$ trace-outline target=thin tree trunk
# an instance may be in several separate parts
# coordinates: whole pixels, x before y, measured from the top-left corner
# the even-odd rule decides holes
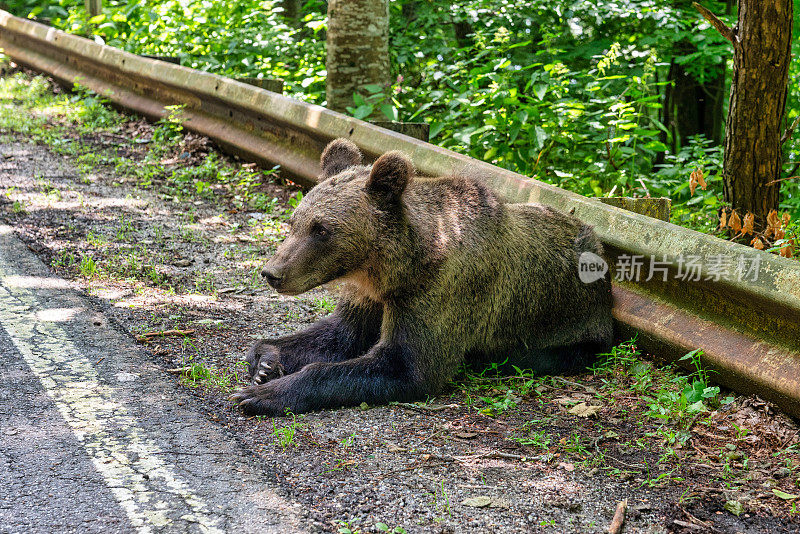
[[[283,16],[289,25],[296,28],[300,26],[301,12],[301,0],[281,0],[280,5],[283,9]]]
[[[716,66],[715,78],[702,84],[686,72],[685,68],[673,60],[668,73],[668,79],[673,83],[666,88],[664,103],[662,110],[662,123],[669,129],[673,139],[673,152],[677,152],[681,147],[687,144],[688,137],[701,134],[718,144],[722,143],[725,76],[725,63]],[[689,54],[684,49],[681,54]]]
[[[707,10],[700,8],[704,16],[733,44],[734,61],[729,109],[726,125],[723,179],[724,185],[724,198],[741,214],[754,213],[758,227],[762,226],[769,211],[779,207],[780,182],[766,184],[780,178],[781,162],[780,144],[782,123],[788,91],[788,75],[793,18],[793,0],[738,0],[738,23],[736,29],[728,28]]]
[[[365,93],[362,87],[372,84],[388,86],[390,79],[390,67],[388,49],[389,9],[388,0],[328,0],[327,62],[327,107],[336,111],[343,111],[349,106],[353,106],[353,94],[358,92]]]

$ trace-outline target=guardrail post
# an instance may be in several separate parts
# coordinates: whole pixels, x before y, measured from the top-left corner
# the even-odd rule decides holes
[[[241,78],[236,78],[237,81],[245,83],[276,93],[283,94],[284,80],[275,78],[265,78],[243,77]]]

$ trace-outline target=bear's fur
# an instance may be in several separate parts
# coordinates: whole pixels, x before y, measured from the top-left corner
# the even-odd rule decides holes
[[[579,280],[578,256],[585,250],[602,256],[602,246],[591,228],[573,217],[541,205],[505,204],[480,181],[462,176],[418,178],[409,159],[400,152],[385,153],[371,167],[361,165],[361,154],[354,144],[341,138],[328,145],[321,158],[322,175],[319,184],[304,197],[289,220],[290,232],[262,273],[281,294],[295,295],[334,280],[342,286],[338,305],[334,313],[295,335],[256,342],[246,357],[253,384],[233,396],[246,413],[276,415],[290,411],[298,413],[325,408],[415,400],[439,392],[454,375],[464,359],[503,362],[544,374],[570,372],[585,368],[598,352],[608,349],[612,340],[611,291],[608,276],[587,285]]]

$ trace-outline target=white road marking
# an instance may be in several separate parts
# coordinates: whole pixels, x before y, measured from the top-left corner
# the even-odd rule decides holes
[[[79,351],[59,324],[62,319],[57,311],[37,313],[42,304],[31,289],[22,286],[37,287],[37,284],[6,284],[11,276],[13,281],[21,280],[11,269],[6,247],[0,246],[0,324],[41,383],[88,453],[97,469],[138,532],[148,533],[171,522],[167,513],[175,508],[175,501],[187,512],[180,518],[198,525],[203,532],[221,533],[220,520],[209,515],[207,505],[190,490],[189,486],[163,458],[163,452],[115,397],[113,388],[102,383],[91,361]],[[27,282],[36,282],[26,276]]]

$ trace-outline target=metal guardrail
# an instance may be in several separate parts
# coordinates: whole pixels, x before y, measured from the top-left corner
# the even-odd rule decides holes
[[[303,185],[313,185],[319,172],[318,158],[324,146],[335,137],[348,137],[371,159],[389,150],[401,150],[410,155],[421,174],[442,175],[465,169],[482,178],[509,202],[540,202],[570,212],[596,227],[612,262],[620,268],[640,264],[641,279],[614,282],[615,314],[622,337],[638,332],[640,347],[661,357],[674,358],[696,348],[703,348],[705,365],[717,371],[719,382],[746,393],[755,393],[776,403],[793,416],[800,417],[800,263],[772,255],[607,205],[439,147],[312,105],[220,76],[137,56],[0,11],[0,46],[14,61],[68,83],[80,83],[123,107],[155,119],[166,116],[165,105],[183,105],[184,127],[212,138],[225,149],[263,165],[279,164],[284,172]],[[719,265],[757,267],[757,276],[721,276]],[[617,269],[617,275],[633,274],[631,269]]]

